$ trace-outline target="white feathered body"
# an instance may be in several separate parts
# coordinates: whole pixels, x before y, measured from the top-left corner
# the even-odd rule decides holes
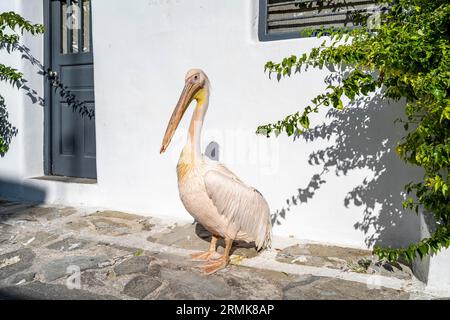
[[[269,206],[263,196],[254,188],[244,183],[221,163],[211,160],[204,156],[196,161],[191,161],[190,157],[183,153],[177,166],[178,184],[180,197],[187,211],[206,229],[213,234],[224,238],[254,242],[258,250],[270,246],[271,242],[271,223]]]

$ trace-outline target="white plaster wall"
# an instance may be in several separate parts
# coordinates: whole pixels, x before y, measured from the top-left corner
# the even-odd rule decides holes
[[[43,145],[44,123],[43,111],[44,105],[44,91],[41,71],[43,71],[44,67],[43,35],[35,36],[25,33],[22,39],[24,46],[30,49],[29,58],[21,58],[21,70],[25,75],[27,82],[20,91],[23,104],[23,131],[24,147],[23,151],[24,165],[24,172],[27,177],[38,176],[43,175]],[[18,2],[23,16],[28,17],[31,21],[42,22],[43,16],[43,8],[42,1],[32,1],[22,0]],[[31,62],[30,59],[35,59],[35,62]]]
[[[450,270],[449,272],[450,264],[450,249],[446,249],[441,251],[435,255],[430,258],[427,285],[427,290],[431,292],[446,296],[450,295]]]
[[[24,84],[20,89],[0,81],[0,92],[4,96],[9,116],[9,122],[18,129],[18,133],[12,140],[9,150],[4,157],[0,159],[0,194],[7,197],[13,197],[35,200],[39,200],[45,192],[41,190],[39,195],[26,187],[27,183],[25,177],[39,176],[43,175],[43,86],[42,77],[38,72],[43,68],[29,60],[43,61],[43,36],[32,36],[25,34],[21,39],[20,48],[30,48],[29,54],[21,50],[16,50],[9,54],[4,50],[0,51],[0,61],[4,64],[15,68],[24,74]],[[0,11],[16,11],[31,21],[43,23],[43,6],[41,1],[11,0],[5,0],[0,3]]]
[[[168,215],[190,220],[178,197],[175,165],[185,139],[190,113],[188,112],[166,154],[160,155],[159,150],[164,131],[183,84],[185,72],[192,67],[203,68],[213,84],[209,112],[206,118],[203,147],[213,139],[220,144],[220,160],[245,181],[259,189],[267,199],[274,213],[286,209],[274,227],[275,234],[338,244],[364,247],[379,244],[404,245],[417,239],[418,221],[415,216],[402,213],[400,194],[403,184],[417,177],[418,171],[403,165],[391,148],[404,132],[392,122],[403,112],[399,105],[376,106],[371,109],[343,114],[330,139],[319,139],[312,142],[284,137],[268,139],[252,134],[258,125],[277,120],[299,109],[326,87],[322,80],[327,71],[313,71],[279,82],[264,75],[263,66],[268,59],[277,60],[291,54],[300,54],[320,43],[315,39],[300,39],[260,43],[257,39],[258,4],[256,0],[234,0],[224,1],[202,0],[135,0],[131,2],[116,0],[94,0],[93,5],[93,38],[94,46],[98,183],[94,185],[70,184],[27,179],[42,174],[43,126],[42,108],[16,93],[6,92],[12,120],[20,131],[6,157],[0,159],[0,177],[43,190],[47,202],[110,208],[149,215]],[[298,195],[298,190],[307,188],[313,176],[324,171],[323,162],[313,165],[309,163],[311,152],[323,150],[331,148],[325,158],[329,162],[318,189],[309,188],[310,195],[290,207],[286,200]],[[25,0],[1,2],[0,10],[8,3],[19,9],[32,21],[42,21],[42,9],[38,0],[30,7],[21,5]],[[35,75],[37,70],[21,65],[37,89],[42,91],[42,81]],[[34,53],[42,59],[42,43],[36,39],[28,40]],[[25,188],[20,194],[0,188],[0,194],[12,197],[28,197]],[[323,113],[314,117],[313,125],[334,121]],[[363,185],[353,195],[347,204],[345,199],[353,189]],[[10,63],[20,63],[20,58],[14,57]],[[11,108],[15,98],[19,107]],[[381,107],[385,112],[372,111]]]
[[[450,295],[450,248],[442,250],[436,254],[426,256],[422,259],[417,256],[412,265],[413,271],[417,278],[426,283],[426,291],[433,294],[437,294],[442,296],[446,296]],[[434,217],[429,214],[425,215],[421,213],[420,216],[420,234],[421,238],[429,238],[430,236],[436,228]]]
[[[13,140],[8,152],[4,157],[0,159],[0,177],[19,176],[23,173],[25,160],[23,156],[23,144],[24,136],[21,129]],[[22,98],[17,89],[3,82],[0,82],[0,91],[2,96],[4,97],[9,115],[9,122],[17,128],[22,127],[23,119],[23,109]],[[0,59],[1,63],[8,65],[17,69],[21,69],[21,60],[19,54],[7,54],[6,50],[0,50]],[[5,0],[0,3],[0,11],[9,11],[20,10],[20,6],[13,0]]]

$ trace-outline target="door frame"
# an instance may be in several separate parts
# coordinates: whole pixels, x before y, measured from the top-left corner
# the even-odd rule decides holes
[[[47,70],[52,68],[51,62],[52,60],[51,51],[52,47],[52,43],[51,39],[52,35],[51,10],[51,0],[43,0],[44,11],[44,18],[43,20],[45,29],[44,36],[44,73],[43,77],[44,85],[44,147],[44,175],[53,175],[52,168],[52,130],[51,126],[52,120],[52,115],[51,108],[53,96],[53,92],[51,84],[47,79]]]
[[[44,90],[44,126],[43,149],[43,167],[44,175],[49,176],[54,176],[53,167],[53,149],[52,151],[53,143],[52,121],[53,119],[52,108],[53,108],[52,104],[55,93],[47,75],[48,70],[53,70],[52,60],[52,30],[54,26],[52,22],[52,2],[60,0],[43,0],[43,23],[45,28],[44,33],[43,47],[44,53],[44,68],[43,72]],[[93,50],[93,40],[91,36],[91,50]],[[92,29],[92,21],[91,23],[91,31]],[[97,180],[96,176],[95,180]]]

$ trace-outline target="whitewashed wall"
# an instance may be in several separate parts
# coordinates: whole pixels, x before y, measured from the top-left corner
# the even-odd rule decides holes
[[[8,195],[19,192],[24,177],[43,174],[43,107],[42,103],[43,95],[43,86],[42,77],[38,73],[40,69],[23,56],[23,52],[17,51],[13,54],[9,54],[4,50],[0,50],[0,63],[16,68],[24,74],[27,82],[24,87],[18,89],[2,82],[0,84],[0,91],[5,100],[9,114],[9,120],[19,131],[18,135],[13,138],[10,148],[6,156],[0,159],[0,193]],[[0,11],[15,11],[36,22],[43,22],[43,7],[41,1],[23,1],[5,0],[0,3]],[[31,37],[26,33],[22,39],[22,44],[31,49],[31,53],[37,61],[43,61],[43,36]],[[7,181],[19,183],[11,190],[11,185],[3,183]]]
[[[220,144],[220,159],[245,181],[256,187],[264,194],[278,219],[273,231],[278,235],[360,247],[382,244],[403,245],[417,239],[418,221],[415,216],[402,211],[400,194],[404,184],[418,176],[418,171],[408,167],[398,159],[392,148],[403,133],[393,122],[403,111],[399,105],[369,105],[367,110],[356,109],[326,118],[325,113],[315,116],[313,124],[331,123],[332,127],[323,127],[323,134],[333,127],[328,139],[309,141],[284,137],[269,139],[253,134],[257,126],[280,118],[299,109],[326,87],[323,81],[326,71],[313,71],[279,82],[264,75],[263,66],[268,59],[278,60],[286,55],[303,53],[319,43],[316,39],[300,39],[259,43],[257,37],[258,1],[231,0],[225,1],[203,0],[93,0],[93,37],[94,47],[98,184],[90,185],[42,181],[28,178],[43,175],[43,107],[31,101],[24,90],[13,90],[1,83],[0,87],[7,100],[11,122],[20,129],[6,156],[0,159],[0,195],[17,198],[44,198],[46,202],[109,208],[148,215],[169,216],[191,219],[178,198],[175,165],[185,139],[189,116],[184,119],[167,153],[160,156],[159,148],[166,125],[183,85],[185,72],[192,67],[203,68],[212,82],[212,91],[209,112],[206,118],[203,148],[212,140]],[[43,22],[42,1],[16,0],[2,0],[0,10],[15,9],[34,22]],[[35,67],[19,55],[9,56],[2,52],[1,59],[23,70],[30,86],[42,97],[43,83]],[[24,40],[38,59],[43,59],[42,37],[28,38]],[[326,163],[310,161],[312,153],[325,151]],[[318,181],[312,177],[323,172]],[[40,192],[29,193],[36,187]]]

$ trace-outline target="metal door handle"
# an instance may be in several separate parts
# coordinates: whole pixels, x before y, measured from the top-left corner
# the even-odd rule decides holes
[[[56,79],[58,77],[58,73],[56,71],[50,70],[48,73],[50,78]]]
[[[52,86],[57,87],[59,84],[59,79],[58,74],[57,72],[50,69],[48,69],[48,80],[51,82]]]

